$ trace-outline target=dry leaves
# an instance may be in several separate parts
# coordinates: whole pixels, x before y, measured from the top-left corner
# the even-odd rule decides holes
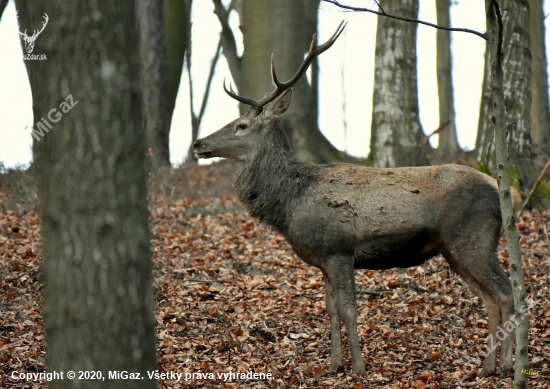
[[[359,299],[358,317],[359,333],[368,372],[366,378],[350,374],[351,361],[344,336],[345,373],[327,373],[330,353],[329,321],[325,310],[323,281],[320,270],[307,266],[295,256],[283,237],[251,219],[227,189],[232,175],[211,166],[172,171],[155,186],[151,209],[157,301],[157,322],[159,371],[184,373],[183,381],[160,381],[163,388],[197,387],[218,388],[437,388],[458,387],[460,377],[463,387],[488,388],[511,388],[511,378],[477,378],[478,365],[487,333],[487,316],[481,302],[440,257],[418,267],[385,271],[358,271],[356,275]],[[0,214],[0,387],[23,387],[6,378],[14,370],[36,372],[44,371],[44,340],[40,275],[41,255],[40,223],[36,211],[19,214],[9,211]],[[524,212],[518,220],[529,297],[533,302],[530,314],[530,356],[532,367],[541,376],[530,379],[530,387],[547,388],[550,372],[550,247],[542,223],[550,230],[550,214]],[[224,373],[269,373],[273,379],[224,379]],[[507,254],[501,246],[498,254],[507,268]],[[186,374],[202,374],[185,381]],[[27,382],[26,387],[44,387],[44,383],[32,385]],[[199,198],[213,192],[217,198]],[[0,202],[7,196],[0,191]]]

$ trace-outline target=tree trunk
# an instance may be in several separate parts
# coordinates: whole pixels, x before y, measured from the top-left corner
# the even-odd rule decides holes
[[[437,29],[437,75],[439,106],[439,117],[440,127],[444,128],[439,134],[438,154],[456,155],[460,150],[457,138],[455,120],[454,99],[452,79],[451,38],[450,32],[445,30]],[[441,26],[450,26],[450,12],[451,0],[436,0],[437,18],[437,24]]]
[[[484,58],[484,71],[482,87],[482,93],[478,123],[478,127],[475,146],[476,156],[478,162],[477,166],[478,170],[489,173],[487,168],[490,164],[488,159],[490,155],[488,151],[492,146],[494,139],[489,135],[493,134],[493,127],[491,127],[489,108],[491,109],[492,96],[490,83],[491,73],[490,49],[487,45]]]
[[[150,167],[155,170],[165,166],[170,166],[169,141],[170,120],[169,115],[169,105],[166,94],[167,88],[167,67],[164,43],[163,16],[163,0],[137,0],[138,10],[141,64],[141,76],[144,113],[143,118],[147,144]]]
[[[192,0],[164,0],[164,37],[167,67],[167,98],[169,122],[171,124],[183,69],[185,56],[191,47],[191,14]],[[194,153],[189,153],[185,162],[190,162],[197,163]],[[192,135],[191,148],[194,141],[198,137],[192,124]]]
[[[532,133],[535,158],[538,166],[543,167],[550,158],[550,109],[548,91],[548,82],[544,19],[543,1],[539,0],[529,0],[530,14],[530,27],[531,43],[532,65],[531,85],[532,97],[531,115],[532,121]]]
[[[46,365],[50,372],[100,371],[106,380],[55,380],[49,383],[49,388],[156,388],[156,382],[148,379],[146,372],[156,370],[155,328],[145,163],[146,140],[141,126],[142,106],[136,13],[135,2],[69,2],[54,0],[47,2],[47,12],[51,20],[39,41],[41,51],[47,54],[47,61],[26,61],[30,76],[35,122],[44,118],[52,127],[34,145],[35,159],[42,223],[45,292],[44,303],[47,350]],[[108,378],[108,371],[140,372],[145,379],[119,381]],[[38,22],[44,14],[44,2],[32,2],[27,5],[32,20]],[[24,9],[23,0],[17,0],[16,5]]]
[[[516,220],[514,216],[511,192],[509,169],[509,145],[507,148],[506,135],[505,108],[506,84],[511,81],[504,82],[503,59],[507,57],[502,55],[503,46],[499,34],[499,25],[494,4],[496,0],[486,0],[486,11],[488,46],[490,48],[492,103],[491,118],[494,125],[497,172],[501,210],[509,257],[515,312],[515,321],[520,324],[516,327],[516,339],[514,389],[522,389],[527,388],[528,376],[523,373],[524,369],[529,369],[528,350],[528,315],[524,314],[526,306],[526,296],[521,252],[519,244],[519,236],[516,226]]]
[[[536,181],[538,175],[531,150],[532,145],[531,128],[531,58],[529,30],[529,7],[528,0],[501,0],[502,14],[504,26],[503,43],[504,50],[503,55],[505,110],[505,125],[507,126],[512,184],[520,188],[522,192],[529,193]],[[497,171],[492,144],[493,129],[490,123],[491,117],[487,117],[485,126],[484,145],[478,160],[481,167],[487,171],[493,173]],[[542,180],[531,199],[531,204],[541,209],[550,209],[550,185]]]
[[[416,50],[416,33],[418,25],[383,17],[378,19],[375,58],[375,73],[371,135],[371,151],[368,162],[375,167],[420,166],[429,164],[422,142],[424,136],[419,119],[418,108]],[[418,15],[418,0],[388,1],[380,1],[381,7],[389,14],[402,16],[416,19]]]

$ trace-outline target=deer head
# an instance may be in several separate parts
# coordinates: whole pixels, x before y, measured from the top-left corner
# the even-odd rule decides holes
[[[39,30],[34,30],[33,35],[29,37],[26,33],[26,29],[24,33],[18,32],[21,36],[25,43],[25,47],[28,54],[31,54],[33,51],[36,39],[41,33],[43,31],[49,20],[49,16],[45,13],[43,25],[41,29]]]
[[[247,113],[207,137],[198,140],[193,144],[194,152],[198,158],[223,157],[247,162],[253,160],[259,150],[263,139],[278,123],[278,117],[285,113],[289,106],[292,98],[292,88],[306,72],[310,65],[316,57],[331,47],[346,26],[343,21],[328,41],[320,45],[316,45],[316,37],[314,33],[308,54],[294,76],[286,82],[279,81],[276,74],[273,53],[271,57],[271,73],[274,90],[268,93],[261,99],[255,100],[237,95],[229,84],[229,90],[224,83],[224,90],[232,98],[252,107]]]

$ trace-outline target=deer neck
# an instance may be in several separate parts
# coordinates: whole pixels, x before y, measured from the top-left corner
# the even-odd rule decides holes
[[[308,170],[303,163],[299,162],[292,152],[285,132],[280,123],[262,142],[261,147],[254,160],[247,162],[238,172],[234,188],[237,195],[252,216],[284,233],[288,230],[288,224],[293,202],[311,181]]]

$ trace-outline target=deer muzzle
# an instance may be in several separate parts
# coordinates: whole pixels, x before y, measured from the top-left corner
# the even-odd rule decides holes
[[[197,158],[203,159],[207,159],[213,157],[212,153],[212,149],[209,146],[209,142],[205,142],[205,140],[203,139],[197,139],[193,144],[193,150]]]

